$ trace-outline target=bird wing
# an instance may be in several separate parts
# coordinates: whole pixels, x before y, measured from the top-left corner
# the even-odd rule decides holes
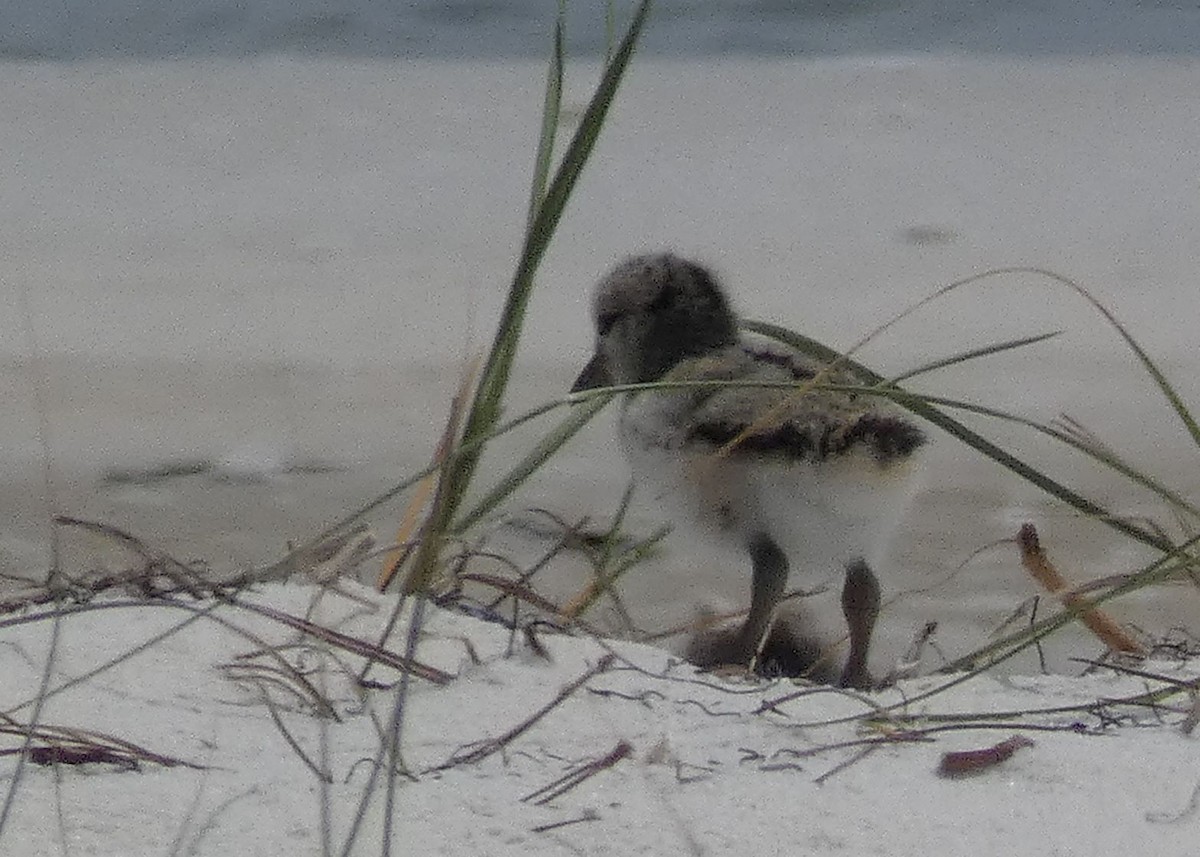
[[[862,447],[883,464],[910,456],[925,440],[923,432],[889,401],[872,395],[807,387],[815,382],[862,385],[863,379],[844,367],[828,370],[824,365],[796,353],[738,346],[711,355],[681,362],[664,380],[713,380],[744,382],[748,385],[691,391],[692,405],[686,411],[685,424],[678,427],[687,440],[725,449],[727,454],[782,457],[787,459],[819,461]],[[788,386],[754,386],[758,384]]]

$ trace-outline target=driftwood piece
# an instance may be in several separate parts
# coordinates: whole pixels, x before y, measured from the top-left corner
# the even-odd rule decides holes
[[[1081,622],[1112,651],[1144,657],[1148,654],[1146,648],[1129,634],[1106,612],[1089,604],[1087,599],[1074,592],[1070,584],[1049,560],[1041,546],[1035,526],[1027,523],[1021,527],[1018,537],[1022,564],[1032,577],[1052,595],[1058,598],[1067,609],[1077,611]]]

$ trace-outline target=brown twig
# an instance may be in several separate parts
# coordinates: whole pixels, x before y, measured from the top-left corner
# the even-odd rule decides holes
[[[203,597],[210,586],[198,576],[194,569],[163,551],[155,549],[131,534],[112,525],[58,514],[54,519],[55,524],[78,528],[97,533],[113,540],[139,556],[145,562],[147,574],[141,579],[149,583],[154,576],[161,575],[171,580],[179,589],[197,598]]]
[[[432,772],[444,770],[461,765],[476,763],[498,752],[529,729],[552,710],[564,701],[588,681],[607,670],[615,660],[614,655],[606,654],[596,664],[574,680],[560,689],[553,699],[527,718],[498,737],[479,742],[466,752],[457,751],[445,762],[428,770]]]
[[[880,746],[901,743],[926,742],[933,740],[931,733],[944,730],[930,729],[932,730],[892,730],[879,735],[853,739],[801,749],[782,748],[771,753],[769,757],[748,748],[739,748],[745,755],[741,762],[761,762],[760,769],[767,769],[762,766],[778,764],[773,760],[782,757],[802,759],[833,751],[845,749],[869,749]]]
[[[544,514],[557,522],[562,529],[556,535],[556,541],[542,556],[527,569],[517,569],[517,580],[521,586],[531,588],[531,580],[563,551],[569,549],[572,541],[576,536],[578,527],[582,527],[587,519],[582,519],[577,525],[571,525],[558,518],[548,511],[534,508],[532,511]],[[490,609],[496,609],[509,595],[503,591],[488,604]]]
[[[541,825],[531,828],[531,832],[538,833],[542,833],[581,823],[599,820],[600,816],[595,810],[587,809],[581,815],[571,819]]]
[[[267,606],[237,600],[231,602],[237,606],[274,620],[329,644],[366,657],[403,672],[409,672],[418,677],[439,685],[446,685],[453,679],[453,675],[428,665],[405,657],[355,637],[347,635]]]
[[[47,604],[69,601],[85,602],[111,589],[132,590],[145,598],[162,599],[182,593],[201,599],[221,596],[257,583],[287,579],[303,574],[353,600],[361,600],[339,588],[335,582],[370,555],[375,538],[365,525],[291,553],[282,561],[269,566],[251,569],[217,579],[207,579],[197,569],[119,528],[105,523],[66,516],[56,516],[55,524],[88,531],[114,541],[137,559],[137,567],[110,573],[90,573],[68,581],[61,575],[50,585],[34,585],[0,599],[0,615]]]
[[[1158,681],[1182,690],[1196,692],[1200,687],[1200,677],[1184,680],[1174,678],[1170,676],[1116,663],[1112,663],[1081,658],[1074,658],[1073,661],[1096,667],[1110,669],[1116,672],[1149,680]]]
[[[205,771],[206,766],[151,751],[134,743],[100,733],[69,727],[50,726],[42,724],[32,728],[4,715],[0,726],[0,734],[27,736],[40,743],[30,745],[27,750],[29,762],[44,766],[57,764],[76,765],[91,763],[113,764],[123,769],[134,770],[143,762],[166,767],[186,767]],[[0,757],[20,754],[24,748],[0,749]]]
[[[640,703],[647,708],[652,708],[651,699],[656,698],[661,701],[666,701],[665,695],[655,690],[646,690],[636,694],[630,694],[610,689],[598,688],[588,688],[589,693],[598,696],[606,698],[616,698]]]
[[[555,781],[521,798],[522,802],[532,802],[538,805],[545,805],[602,771],[612,767],[632,754],[633,748],[629,742],[621,739],[611,751],[601,757],[580,764]]]
[[[882,744],[876,744],[862,749],[849,758],[835,765],[824,773],[814,778],[814,783],[818,785],[822,785],[827,781],[838,774],[861,761],[879,749]]]
[[[1082,623],[1111,650],[1143,657],[1147,654],[1146,648],[1133,638],[1110,616],[1099,608],[1090,605],[1076,592],[1048,559],[1040,544],[1036,528],[1028,523],[1022,526],[1018,535],[1022,564],[1035,580],[1051,594],[1058,598],[1068,610],[1076,611]]]
[[[479,572],[471,572],[458,575],[459,580],[477,583],[491,587],[516,601],[523,602],[551,615],[558,617],[564,616],[563,610],[560,606],[540,595],[527,585],[523,585],[520,581],[502,576]],[[591,635],[602,636],[601,632],[592,625],[578,618],[574,618],[569,620],[573,626]]]

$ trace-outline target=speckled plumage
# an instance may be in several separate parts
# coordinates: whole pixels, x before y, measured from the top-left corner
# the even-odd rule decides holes
[[[626,395],[619,423],[622,444],[641,488],[674,509],[674,519],[694,522],[745,547],[753,566],[750,616],[732,637],[696,641],[690,656],[707,667],[722,662],[754,662],[788,577],[789,558],[806,576],[862,566],[856,585],[875,584],[869,566],[875,564],[908,494],[906,473],[925,436],[897,407],[876,396],[802,388],[824,369],[823,381],[856,385],[862,382],[846,369],[829,369],[795,352],[738,338],[736,318],[715,276],[697,264],[668,253],[634,257],[623,262],[598,284],[592,305],[597,334],[595,355],[578,379],[574,389],[652,381],[738,381],[760,386],[686,388]],[[864,674],[842,675],[843,684],[864,684]]]

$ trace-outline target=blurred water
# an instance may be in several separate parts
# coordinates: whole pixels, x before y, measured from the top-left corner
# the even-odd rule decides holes
[[[283,53],[307,56],[487,58],[544,57],[556,5],[552,0],[413,0],[385,3],[374,0],[76,0],[10,0],[0,7],[0,57],[15,59],[159,58],[177,56],[240,56]],[[792,55],[919,52],[1038,55],[1166,54],[1193,53],[1200,43],[1200,6],[1129,0],[1091,0],[983,2],[979,0],[749,0],[658,0],[642,50],[659,55]],[[568,49],[573,55],[601,53],[606,43],[606,17],[610,5],[619,28],[634,6],[630,0],[568,2]]]
[[[13,168],[2,173],[0,305],[30,308],[0,317],[0,575],[45,576],[53,512],[111,522],[174,554],[225,569],[267,562],[427,462],[464,361],[492,332],[520,239],[554,2],[289,2],[16,0],[0,9],[0,148]],[[990,267],[1042,264],[1083,281],[1145,341],[1189,402],[1200,401],[1195,353],[1199,154],[1193,142],[1200,103],[1200,12],[1132,2],[888,3],[658,2],[645,45],[631,75],[543,266],[508,405],[514,415],[565,391],[590,347],[585,290],[622,253],[668,246],[716,265],[745,309],[844,347],[938,285]],[[952,295],[874,345],[865,362],[895,372],[971,347],[1053,329],[1067,332],[1043,347],[935,374],[922,389],[1047,420],[1064,410],[1188,497],[1200,495],[1189,438],[1110,330],[1066,290],[1013,280]],[[1008,546],[980,552],[1031,519],[1075,580],[1136,569],[1146,554],[950,443],[942,443],[899,549],[887,592],[906,594],[887,622],[893,653],[932,616],[952,653],[972,648],[1033,589]],[[545,469],[511,505],[606,521],[628,478],[604,420]],[[698,602],[744,601],[745,570],[674,544],[631,585],[631,600],[659,628],[687,619]],[[989,425],[991,435],[1122,514],[1162,516],[1161,504],[1054,448]],[[1157,632],[1200,616],[1199,593],[1168,590],[1120,616]],[[604,46],[604,3],[572,3],[568,39],[572,58]],[[578,62],[568,74],[564,126],[578,115],[598,67]],[[91,567],[109,546],[68,533],[66,568]],[[530,565],[547,546],[517,529],[502,548]],[[489,475],[533,442],[521,437],[492,447]],[[645,509],[629,518],[633,532],[650,532],[660,519]],[[396,508],[372,521],[384,537],[395,528]],[[555,570],[565,599],[584,585]]]

